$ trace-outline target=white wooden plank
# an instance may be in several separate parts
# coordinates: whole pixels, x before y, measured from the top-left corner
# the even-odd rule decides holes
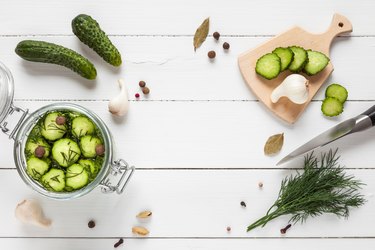
[[[237,56],[241,53],[270,38],[238,38],[232,37],[222,39],[229,42],[232,46],[229,52],[225,54],[220,43],[218,44],[211,37],[195,54],[192,48],[191,37],[113,37],[114,43],[119,46],[125,61],[123,66],[118,71],[107,64],[90,50],[79,42],[76,37],[13,37],[0,39],[0,59],[12,70],[16,83],[15,99],[110,99],[118,93],[117,79],[123,77],[128,85],[130,98],[135,99],[134,94],[141,91],[138,85],[139,80],[145,80],[152,91],[147,99],[154,100],[252,100],[256,99],[243,80],[237,65]],[[344,85],[349,90],[349,100],[375,100],[375,94],[372,80],[372,63],[375,52],[375,38],[371,37],[362,38],[341,38],[333,44],[331,57],[335,70],[315,99],[323,99],[324,89],[329,83],[338,82]],[[78,51],[89,57],[97,67],[98,77],[96,81],[92,82],[84,79],[69,70],[59,66],[27,62],[18,57],[14,52],[17,43],[25,39],[45,40],[58,43]],[[208,60],[207,52],[214,48],[217,52],[217,57],[213,63]]]
[[[71,201],[55,201],[41,197],[22,183],[21,179],[16,170],[1,170],[0,183],[2,191],[0,196],[3,201],[0,217],[0,237],[134,237],[131,232],[131,228],[136,225],[142,225],[150,230],[149,237],[221,237],[225,238],[238,237],[375,237],[373,227],[375,220],[373,213],[375,206],[375,201],[373,195],[375,191],[375,176],[372,170],[348,170],[348,173],[353,175],[367,184],[362,191],[368,201],[363,207],[351,210],[351,215],[347,220],[338,218],[332,215],[325,215],[314,219],[310,219],[304,224],[295,224],[284,236],[280,235],[280,229],[288,224],[289,216],[280,217],[271,222],[265,227],[246,232],[247,226],[263,215],[273,203],[277,196],[281,179],[295,172],[290,170],[180,170],[141,170],[137,171],[123,195],[119,196],[115,194],[102,194],[98,188],[88,195],[79,199]],[[20,224],[13,215],[16,204],[25,198],[34,198],[42,203],[46,216],[54,220],[51,229],[42,229]],[[146,209],[150,209],[153,213],[149,221],[140,221],[135,218],[136,214]],[[90,219],[94,219],[97,226],[93,229],[88,229],[87,224]],[[244,209],[239,203],[244,200],[248,206]],[[258,188],[258,181],[264,182],[263,189]],[[231,233],[226,232],[227,226],[231,227]]]
[[[375,242],[375,239],[357,239],[353,240],[325,239],[289,239],[239,239],[225,240],[217,239],[213,240],[201,239],[180,239],[176,240],[154,239],[141,240],[135,239],[125,239],[124,244],[116,249],[131,249],[146,250],[150,249],[177,250],[241,250],[250,248],[260,250],[278,249],[281,250],[300,249],[302,245],[304,250],[327,249],[339,249],[343,250],[362,249],[370,249]],[[48,249],[60,250],[73,249],[89,249],[93,250],[97,249],[104,250],[114,249],[113,246],[117,241],[117,239],[0,239],[0,244],[6,249],[10,250],[27,249],[31,250]]]
[[[321,102],[313,102],[295,125],[287,125],[273,116],[259,102],[131,102],[129,114],[122,120],[115,119],[107,110],[107,102],[77,102],[98,114],[108,126],[112,132],[117,148],[117,156],[124,158],[137,167],[144,168],[265,168],[274,167],[279,160],[298,146],[341,121],[360,114],[375,103],[371,102],[352,102],[345,104],[345,112],[336,119],[326,119],[321,113],[320,108]],[[373,154],[375,129],[344,138],[322,149],[324,150],[339,147],[342,158],[342,163],[352,168],[375,167],[373,163]],[[285,142],[281,153],[273,157],[264,156],[263,149],[264,144],[268,137],[274,134],[285,132]],[[0,136],[0,168],[14,168],[12,149],[12,142],[8,140],[6,136]],[[17,106],[30,108],[32,112],[50,102],[16,102]],[[299,161],[291,163],[299,165]]]
[[[95,17],[109,34],[147,34],[192,35],[205,17],[211,17],[212,25],[212,30],[218,30],[225,34],[249,34],[254,35],[275,34],[283,31],[289,27],[297,24],[315,32],[323,32],[330,23],[333,13],[338,12],[347,16],[354,25],[354,35],[365,35],[374,34],[375,19],[372,12],[375,7],[374,2],[370,0],[353,1],[347,0],[324,1],[320,0],[314,2],[294,0],[285,1],[259,0],[252,1],[240,0],[233,2],[212,0],[208,1],[192,0],[187,1],[161,0],[157,2],[144,0],[136,1],[111,0],[90,2],[69,0],[63,2],[54,0],[37,0],[31,2],[27,0],[3,0],[0,14],[1,34],[71,34],[70,22],[78,13],[88,13]]]

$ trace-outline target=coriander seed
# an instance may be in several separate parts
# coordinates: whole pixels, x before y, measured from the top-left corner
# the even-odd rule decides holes
[[[216,31],[216,32],[213,33],[213,37],[217,40],[219,40],[220,36],[220,33]]]
[[[223,43],[223,47],[226,51],[227,50],[230,48],[230,44],[226,42]]]
[[[148,95],[150,93],[150,89],[147,87],[143,87],[142,90],[143,94]]]
[[[216,52],[214,51],[209,51],[208,53],[208,57],[211,59],[215,58],[216,56]]]
[[[144,81],[140,81],[139,84],[140,87],[142,88],[146,86],[146,82]]]

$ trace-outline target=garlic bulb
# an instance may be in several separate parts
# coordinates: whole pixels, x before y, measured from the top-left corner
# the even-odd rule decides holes
[[[129,107],[128,94],[125,84],[124,80],[123,79],[119,79],[118,81],[120,88],[120,93],[109,102],[108,107],[110,112],[114,115],[120,116],[124,116],[128,111]]]
[[[297,104],[302,104],[306,102],[307,102],[309,96],[308,87],[308,80],[303,76],[299,74],[292,74],[287,77],[284,80],[279,86],[274,89],[271,95],[271,102],[276,103],[280,98],[284,96],[288,98],[288,99]]]
[[[22,202],[18,204],[16,208],[15,213],[16,218],[20,220],[21,222],[31,224],[42,227],[47,227],[51,225],[51,220],[44,217],[43,212],[41,207],[36,201],[32,200],[23,200]]]

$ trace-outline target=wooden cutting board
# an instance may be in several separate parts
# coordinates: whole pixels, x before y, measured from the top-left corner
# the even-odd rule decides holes
[[[333,71],[333,66],[331,61],[323,71],[314,76],[305,76],[309,81],[309,98],[307,102],[301,105],[295,104],[288,99],[283,97],[275,104],[270,101],[270,96],[274,88],[278,86],[291,72],[287,70],[282,72],[276,79],[268,80],[256,74],[255,69],[256,61],[263,55],[272,51],[278,47],[286,47],[294,45],[300,46],[304,48],[319,51],[329,56],[330,46],[334,38],[340,34],[352,31],[352,26],[349,20],[345,17],[339,14],[335,14],[328,30],[321,34],[313,34],[306,31],[299,27],[294,27],[279,35],[278,35],[261,45],[240,55],[238,59],[240,70],[246,82],[259,99],[262,102],[276,115],[288,123],[294,123],[299,117],[319,89]]]

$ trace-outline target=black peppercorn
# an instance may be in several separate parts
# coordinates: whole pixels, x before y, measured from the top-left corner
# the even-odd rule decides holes
[[[220,36],[220,33],[219,32],[215,32],[214,31],[213,36],[216,40],[219,40]]]
[[[242,200],[240,204],[242,207],[246,207],[246,203],[243,201]]]
[[[88,227],[90,228],[94,228],[95,226],[95,222],[92,220],[91,219],[88,223]]]
[[[216,56],[216,52],[214,51],[209,51],[208,53],[208,57],[211,59],[215,58]]]
[[[226,50],[228,50],[230,47],[229,43],[225,42],[223,44],[223,48]]]

